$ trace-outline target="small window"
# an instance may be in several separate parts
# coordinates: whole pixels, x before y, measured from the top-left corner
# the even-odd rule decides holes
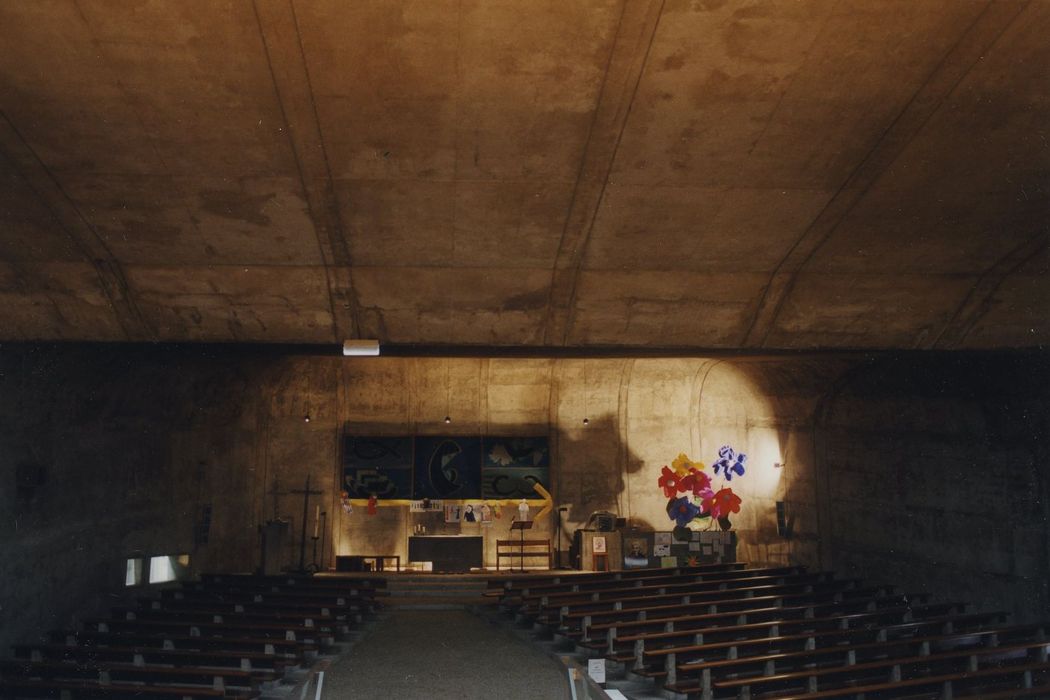
[[[126,578],[125,582],[126,586],[136,586],[142,583],[143,560],[140,558],[128,558],[126,564]]]
[[[188,554],[180,555],[167,555],[151,557],[150,562],[149,583],[161,583],[179,580],[184,578],[188,569],[190,558]]]

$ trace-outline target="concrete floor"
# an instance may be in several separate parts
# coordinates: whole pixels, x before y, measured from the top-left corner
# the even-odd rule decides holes
[[[392,610],[386,619],[379,622],[373,632],[332,665],[325,674],[323,698],[327,700],[388,697],[392,698],[461,699],[481,698],[561,700],[570,698],[567,678],[558,663],[540,651],[468,612],[460,610],[438,611]]]

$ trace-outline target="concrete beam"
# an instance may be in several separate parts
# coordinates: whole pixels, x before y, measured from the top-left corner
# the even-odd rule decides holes
[[[333,341],[359,337],[359,303],[353,284],[349,247],[334,188],[331,170],[319,121],[308,67],[304,54],[294,5],[288,0],[253,0],[260,34],[291,147],[295,155],[298,173],[309,208],[325,270],[333,322]]]
[[[544,328],[544,345],[565,344],[572,325],[572,311],[575,299],[579,272],[620,141],[663,9],[663,0],[624,0],[620,20],[607,64],[606,71],[554,266]]]
[[[155,339],[155,333],[140,311],[133,297],[121,264],[114,256],[104,240],[89,223],[52,173],[22,136],[15,124],[0,110],[0,158],[7,160],[49,211],[75,247],[92,267],[111,310],[124,335],[111,340],[143,341]],[[33,277],[32,266],[18,266],[21,283],[32,288],[47,289],[47,280]]]
[[[1009,0],[992,0],[978,15],[927,78],[918,91],[889,126],[866,157],[861,161],[775,269],[760,299],[747,332],[741,341],[742,347],[759,348],[764,346],[786,301],[793,291],[798,275],[880,177],[918,134],[955,88],[1025,9],[1029,3]]]

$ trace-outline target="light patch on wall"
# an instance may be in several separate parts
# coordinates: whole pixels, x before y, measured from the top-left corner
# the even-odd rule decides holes
[[[125,586],[131,586],[141,585],[142,581],[143,560],[140,558],[128,558],[126,564],[126,575]]]
[[[751,428],[748,435],[748,449],[750,450],[748,462],[748,480],[751,481],[752,495],[756,497],[773,499],[777,491],[784,469],[774,467],[774,464],[785,462],[781,452],[782,448],[776,430],[761,428]]]
[[[160,583],[173,581],[181,579],[189,564],[189,554],[181,555],[167,555],[150,557],[149,584]]]

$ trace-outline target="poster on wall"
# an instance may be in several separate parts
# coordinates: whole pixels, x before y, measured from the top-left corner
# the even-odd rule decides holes
[[[548,436],[514,437],[488,436],[483,439],[483,450],[481,470],[482,495],[486,498],[499,499],[541,499],[532,486],[536,483],[549,488],[550,454]]]
[[[445,523],[459,523],[462,519],[462,510],[460,505],[446,504],[444,507],[444,519]]]
[[[475,499],[481,496],[480,475],[481,453],[481,439],[477,437],[453,437],[421,436],[415,438],[415,453],[413,482],[413,496],[418,499]]]
[[[346,435],[343,440],[342,461],[343,488],[350,498],[366,499],[373,495],[378,499],[410,499],[412,490],[413,441],[411,437],[364,436]]]
[[[650,566],[649,554],[651,550],[651,541],[652,535],[648,533],[637,533],[639,534],[624,537],[624,569],[637,568],[644,568]]]

